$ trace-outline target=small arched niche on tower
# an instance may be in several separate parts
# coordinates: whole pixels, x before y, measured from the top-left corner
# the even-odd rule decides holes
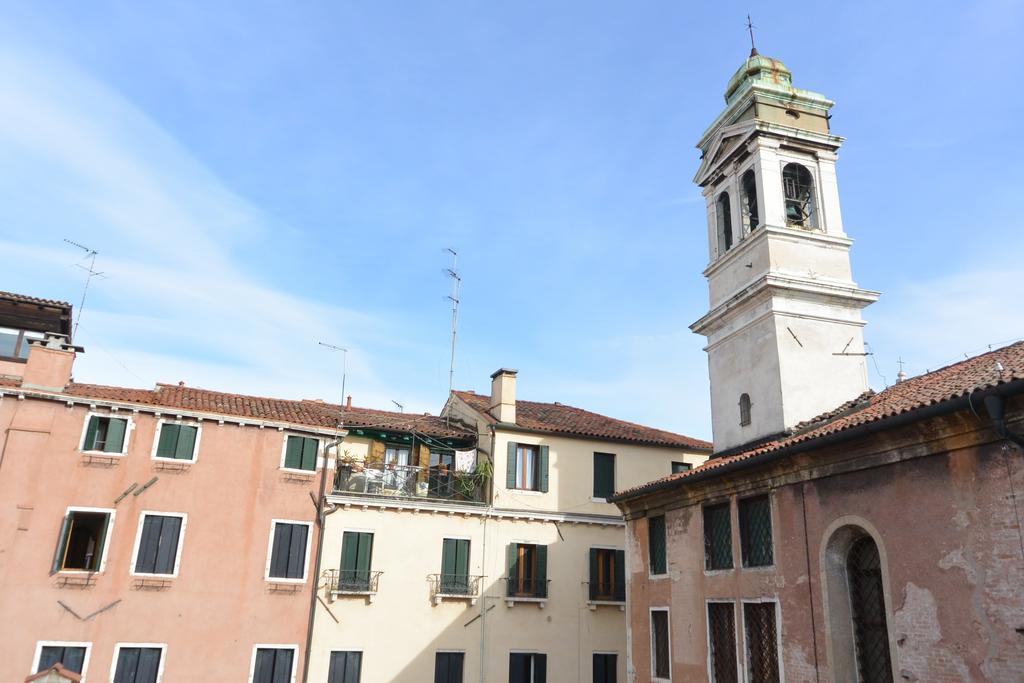
[[[740,185],[740,190],[743,230],[744,236],[756,230],[760,223],[760,216],[757,196],[756,177],[753,169],[749,169],[741,176]]]
[[[740,397],[739,402],[740,424],[742,426],[746,426],[751,424],[751,400],[749,394],[743,393]]]
[[[807,167],[794,161],[786,164],[783,168],[782,179],[784,196],[786,225],[791,227],[818,228],[818,219],[813,175]]]
[[[734,245],[730,197],[728,191],[723,191],[718,196],[716,203],[717,226],[719,247],[719,256],[723,255]]]
[[[886,589],[887,585],[884,556],[876,536],[857,524],[846,524],[834,530],[825,547],[823,569],[825,584],[830,660],[835,683],[858,683],[862,681],[894,682]]]

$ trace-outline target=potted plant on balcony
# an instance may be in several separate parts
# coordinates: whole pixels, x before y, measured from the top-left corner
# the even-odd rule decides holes
[[[469,472],[454,472],[454,497],[459,500],[471,501],[476,499],[478,491],[483,489],[493,472],[490,461],[486,459],[479,459],[473,471]]]

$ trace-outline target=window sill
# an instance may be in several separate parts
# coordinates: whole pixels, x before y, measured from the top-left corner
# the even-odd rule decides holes
[[[620,612],[625,612],[625,601],[603,600],[592,600],[587,602],[588,608],[592,611],[596,611],[599,606],[617,606]]]
[[[545,609],[549,598],[531,597],[507,596],[505,598],[506,606],[512,608],[517,602],[526,603],[532,603],[537,605],[541,609]]]
[[[331,590],[330,594],[332,601],[337,598],[342,597],[361,597],[366,599],[367,604],[371,604],[375,601],[376,591],[341,590]]]
[[[733,573],[737,570],[733,567],[734,568],[710,569],[704,569],[704,575],[709,577],[718,576],[725,576]]]
[[[509,493],[519,495],[523,495],[536,496],[543,495],[548,492],[530,489],[526,489],[506,488],[505,490]]]
[[[476,605],[478,599],[478,595],[458,594],[441,593],[433,595],[434,605],[439,605],[444,601],[468,601],[471,606]]]
[[[607,498],[599,497],[591,497],[591,502],[596,503],[605,504],[609,503]]]
[[[662,580],[670,578],[668,572],[660,574],[649,574],[648,577],[649,580]]]
[[[755,566],[746,566],[742,567],[742,571],[765,572],[773,572],[776,570],[776,566],[773,564],[769,565]]]

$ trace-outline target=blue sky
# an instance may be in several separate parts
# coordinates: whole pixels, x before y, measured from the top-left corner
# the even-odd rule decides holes
[[[706,358],[688,326],[706,310],[703,200],[690,181],[699,161],[694,143],[722,107],[725,83],[749,52],[743,18],[753,13],[761,52],[784,60],[799,85],[835,99],[833,130],[849,139],[839,156],[840,189],[858,284],[884,294],[866,313],[876,389],[894,380],[900,355],[913,375],[1024,334],[1021,138],[1018,127],[1024,111],[1017,44],[1024,25],[1024,5],[1014,0],[927,3],[537,2],[374,2],[342,3],[3,2],[0,9],[0,288],[79,302],[83,277],[68,237],[100,250],[98,267],[111,277],[94,281],[77,340],[88,349],[75,368],[77,380],[146,387],[160,381],[295,398],[337,397],[341,359],[317,346],[318,339],[348,346],[348,387],[358,405],[437,412],[447,391],[449,313],[446,246],[458,248],[463,285],[456,386],[488,391],[490,371],[505,365],[520,369],[520,398],[559,401],[698,436],[710,436]]]

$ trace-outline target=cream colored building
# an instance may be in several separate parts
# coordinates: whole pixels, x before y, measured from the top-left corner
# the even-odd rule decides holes
[[[381,414],[378,426],[358,427],[347,421],[348,436],[341,448],[334,490],[327,496],[317,602],[314,609],[308,680],[335,683],[519,681],[625,681],[626,643],[624,525],[618,510],[603,499],[612,491],[628,488],[705,461],[711,444],[562,405],[515,400],[516,372],[501,369],[493,377],[491,396],[454,391],[441,417]]]

